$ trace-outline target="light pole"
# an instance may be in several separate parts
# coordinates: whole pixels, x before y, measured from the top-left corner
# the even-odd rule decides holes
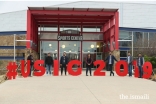
[[[14,34],[14,61],[15,63],[15,58],[16,54],[15,56],[16,52],[15,53],[16,48],[15,50],[16,41],[25,42],[33,42],[29,40],[16,40],[16,34]]]

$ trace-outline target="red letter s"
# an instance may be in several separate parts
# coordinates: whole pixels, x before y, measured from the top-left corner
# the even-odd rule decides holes
[[[36,62],[35,60],[34,67],[34,68],[40,71],[41,72],[34,72],[34,76],[41,76],[45,74],[45,68],[43,66],[39,66],[39,64],[44,64],[44,61],[42,60],[37,60]]]

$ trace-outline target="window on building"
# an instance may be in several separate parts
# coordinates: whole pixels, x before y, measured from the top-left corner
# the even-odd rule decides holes
[[[138,40],[143,38],[143,32],[133,32],[133,39],[134,41],[138,41]]]
[[[120,57],[127,57],[127,51],[120,51]]]
[[[143,47],[143,42],[144,44],[143,39],[143,32],[133,32],[133,41],[134,47]]]
[[[121,30],[119,34],[119,40],[131,40],[132,36],[131,38],[132,35],[132,32],[130,31],[123,31]]]
[[[131,45],[131,41],[128,40],[131,40],[132,38],[132,32],[130,31],[126,31],[120,30],[119,36],[119,40],[123,40],[124,41],[119,41],[119,46],[122,47],[130,47]],[[128,41],[126,41],[127,39]]]
[[[131,47],[131,41],[119,41],[119,46],[122,47]]]
[[[53,26],[49,27],[43,27],[43,31],[58,31],[58,27],[56,26]],[[42,30],[41,29],[41,31],[42,31]]]
[[[152,32],[154,33],[150,32],[152,33],[149,33],[149,43],[148,41],[149,47],[155,47],[156,42],[155,41],[156,37],[156,33]]]
[[[80,26],[66,26],[68,25],[64,26],[61,25],[60,27],[60,31],[70,30],[81,31],[81,30]]]
[[[143,45],[143,47],[148,47],[149,42],[147,41],[149,41],[148,38],[148,32],[144,32]]]
[[[102,27],[96,26],[91,26],[93,27],[89,26],[83,26],[83,30],[81,31],[86,32],[100,32],[100,28]]]

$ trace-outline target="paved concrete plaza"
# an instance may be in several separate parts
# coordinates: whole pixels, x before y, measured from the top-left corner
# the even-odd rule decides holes
[[[79,76],[69,76],[71,75],[65,76],[49,76],[45,75],[41,77],[34,77],[22,78],[18,77],[18,78],[14,80],[10,80],[0,84],[0,104],[156,104],[156,83],[153,81],[131,77],[120,77],[116,75],[110,77],[108,72],[107,71],[106,76],[101,77],[97,76],[85,76],[85,72],[83,72],[83,74]],[[137,95],[142,96],[140,95],[148,94],[150,99],[120,99],[120,95],[122,95],[122,93],[125,97],[126,95],[130,98],[130,94],[133,95]]]

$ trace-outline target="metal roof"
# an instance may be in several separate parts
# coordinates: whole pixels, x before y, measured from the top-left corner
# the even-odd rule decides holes
[[[106,12],[107,11],[111,12],[115,12],[119,10],[115,8],[70,8],[60,7],[62,8],[58,7],[28,7],[29,10],[63,10],[76,11],[102,11]]]
[[[102,8],[76,8],[56,7],[28,7],[28,11],[29,9],[31,16],[32,14],[35,20],[36,20],[38,24],[43,25],[49,26],[50,25],[58,25],[56,24],[65,25],[71,25],[69,26],[76,25],[85,25],[89,26],[94,25],[99,26],[103,25],[108,21],[113,18],[113,17],[118,10],[119,9]]]

